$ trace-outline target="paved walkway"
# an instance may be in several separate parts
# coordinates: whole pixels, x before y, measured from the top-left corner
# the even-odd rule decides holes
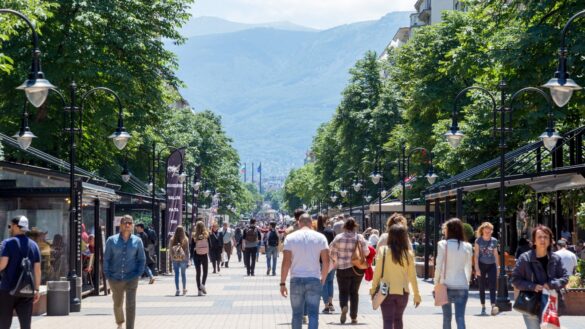
[[[195,285],[195,272],[192,266],[188,269],[188,296],[174,297],[174,276],[159,276],[155,285],[148,285],[146,281],[140,281],[138,292],[136,329],[175,329],[179,328],[216,329],[229,328],[246,329],[289,328],[291,311],[289,299],[282,298],[279,292],[279,276],[266,276],[265,258],[262,254],[257,264],[255,277],[246,277],[243,263],[238,263],[235,256],[237,262],[230,264],[230,268],[222,268],[220,274],[209,274],[207,285],[208,296],[198,297]],[[41,316],[33,318],[33,328],[78,329],[115,328],[112,306],[111,295],[85,298],[82,304],[82,312],[63,317],[53,317]],[[419,281],[423,302],[418,308],[414,308],[411,300],[404,317],[405,328],[420,329],[442,329],[442,317],[440,309],[433,306],[431,283]],[[506,312],[495,317],[487,316],[479,316],[480,310],[477,292],[471,292],[467,310],[466,322],[469,329],[490,329],[525,328],[522,318],[517,312]],[[381,313],[372,310],[367,293],[371,283],[363,281],[360,291],[361,295],[357,328],[383,328]],[[335,298],[336,314],[320,315],[320,328],[340,328],[338,299]],[[562,328],[576,329],[585,328],[585,317],[561,317]],[[12,328],[18,328],[16,317]],[[349,323],[342,327],[353,327]]]

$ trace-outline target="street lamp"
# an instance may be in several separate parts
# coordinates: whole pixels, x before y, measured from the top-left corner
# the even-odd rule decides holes
[[[55,88],[49,81],[44,78],[44,74],[41,70],[40,58],[41,52],[38,46],[38,35],[36,31],[35,26],[25,15],[17,11],[9,9],[0,9],[0,13],[12,14],[24,20],[31,30],[32,34],[32,45],[33,49],[32,56],[32,65],[27,80],[15,89],[24,90],[26,97],[33,106],[38,108],[46,101],[50,89]]]
[[[335,193],[336,192],[332,192],[330,196],[330,198],[333,204],[334,203],[335,203],[338,197],[337,196]]]
[[[431,185],[435,182],[438,177],[434,172],[432,160],[432,153],[423,147],[417,147],[410,150],[406,155],[406,146],[403,144],[401,148],[402,152],[401,170],[402,198],[402,215],[406,217],[406,179],[410,174],[410,157],[416,152],[421,151],[429,160],[429,166],[428,173],[424,176]]]
[[[69,160],[70,172],[69,181],[70,185],[69,224],[70,243],[69,258],[69,270],[68,279],[73,287],[77,277],[77,273],[81,273],[80,237],[81,225],[80,196],[78,196],[75,180],[76,146],[76,133],[80,139],[83,134],[82,120],[83,114],[83,104],[88,97],[98,92],[104,92],[110,94],[115,98],[118,108],[118,127],[113,135],[119,132],[118,137],[114,139],[114,143],[118,149],[125,147],[130,136],[125,130],[123,123],[123,109],[121,101],[118,95],[113,90],[103,87],[98,87],[91,89],[83,94],[77,105],[77,85],[73,81],[69,87],[69,104],[62,92],[54,88],[50,90],[57,94],[62,102],[63,108],[65,114],[69,113],[69,127],[65,129],[69,134]],[[73,293],[71,303],[72,311],[80,311],[80,297]],[[75,127],[78,122],[80,127]]]
[[[481,87],[475,86],[468,87],[459,92],[454,101],[454,105],[452,115],[452,124],[450,128],[451,131],[459,131],[461,135],[460,139],[465,135],[457,128],[457,118],[458,112],[457,101],[471,90],[477,90],[489,96],[492,102],[492,110],[494,118],[494,131],[499,131],[500,165],[499,210],[499,215],[500,237],[502,241],[502,246],[500,254],[500,274],[498,280],[498,287],[496,303],[501,311],[511,311],[511,304],[508,295],[508,287],[507,289],[508,278],[505,267],[505,252],[507,245],[507,238],[505,230],[505,154],[507,146],[506,143],[506,133],[512,130],[506,126],[507,120],[511,121],[511,115],[514,109],[514,101],[519,95],[530,92],[534,92],[543,96],[549,105],[547,130],[541,137],[546,148],[550,150],[556,146],[556,141],[562,137],[555,133],[552,120],[553,116],[553,105],[549,96],[544,92],[538,88],[530,87],[522,88],[511,96],[508,108],[507,103],[505,90],[507,86],[506,81],[501,81],[498,86],[500,93],[500,107],[497,106],[496,96],[486,89]],[[500,115],[500,126],[496,128],[496,120],[498,112]],[[459,145],[459,143],[450,143],[452,145]],[[448,137],[453,135],[444,134]],[[511,122],[507,123],[511,127]]]
[[[558,107],[562,107],[568,103],[574,91],[577,91],[582,89],[570,76],[567,70],[567,60],[568,50],[566,46],[566,34],[572,22],[579,17],[585,17],[585,10],[584,10],[572,16],[565,25],[561,33],[561,40],[559,52],[559,63],[558,68],[554,75],[543,87],[549,88],[553,101]]]

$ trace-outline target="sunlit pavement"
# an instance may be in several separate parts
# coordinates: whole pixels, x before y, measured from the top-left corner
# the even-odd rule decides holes
[[[229,268],[222,268],[220,274],[209,274],[207,285],[208,296],[198,297],[195,281],[195,271],[192,266],[188,268],[187,286],[188,292],[186,296],[175,297],[174,276],[160,276],[154,285],[149,285],[146,280],[141,281],[138,289],[136,329],[219,328],[290,328],[291,314],[290,301],[279,294],[279,270],[276,276],[266,276],[266,267],[265,258],[263,254],[256,266],[256,276],[247,278],[243,263],[238,263],[235,254]],[[43,329],[50,328],[67,329],[115,328],[111,296],[87,297],[82,303],[82,312],[60,317],[39,316],[33,318],[33,328]],[[414,308],[411,298],[404,317],[405,328],[418,328],[425,329],[442,328],[442,317],[439,308],[434,307],[431,293],[432,285],[423,281],[419,281],[423,302],[418,308]],[[467,328],[495,329],[502,328],[524,328],[522,316],[515,312],[507,312],[494,317],[490,316],[478,316],[481,310],[477,291],[471,291],[466,314]],[[381,312],[372,310],[368,295],[369,282],[363,281],[360,291],[361,295],[358,320],[358,325],[345,324],[344,327],[356,326],[360,328],[383,328]],[[339,310],[336,287],[335,302],[336,313],[329,315],[320,314],[320,328],[337,328],[342,325],[339,322]],[[561,317],[562,327],[572,329],[585,328],[585,317]],[[15,317],[12,328],[20,328]],[[453,328],[457,327],[453,321]]]

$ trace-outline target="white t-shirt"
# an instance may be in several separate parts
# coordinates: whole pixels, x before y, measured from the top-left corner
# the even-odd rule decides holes
[[[319,261],[321,251],[329,249],[326,237],[320,233],[310,229],[302,228],[288,235],[287,236],[284,242],[284,250],[292,252],[292,263],[290,271],[291,278],[316,278],[320,279],[321,266]]]
[[[555,252],[561,259],[563,268],[567,271],[567,275],[573,275],[575,267],[577,266],[577,259],[576,255],[572,252],[566,249],[561,249]]]

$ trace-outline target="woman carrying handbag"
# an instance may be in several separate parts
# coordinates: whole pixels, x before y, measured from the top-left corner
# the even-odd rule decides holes
[[[337,279],[339,290],[339,296],[341,311],[340,321],[343,325],[347,321],[348,305],[352,324],[357,324],[357,318],[359,299],[359,288],[364,275],[364,270],[368,267],[365,258],[369,253],[367,242],[362,235],[357,233],[357,224],[353,218],[348,218],[343,227],[345,231],[341,234],[336,235],[330,246],[330,254],[337,272]]]
[[[465,329],[465,310],[469,293],[469,283],[471,279],[473,247],[467,242],[465,242],[462,222],[457,218],[452,218],[443,225],[443,233],[446,238],[438,243],[438,247],[434,279],[436,304],[441,305],[443,313],[443,329],[451,329],[452,309],[451,303],[455,305],[455,318],[458,329]],[[440,297],[441,286],[447,289],[447,299],[445,304],[437,302]]]
[[[511,277],[513,286],[520,291],[518,296],[514,304],[514,309],[523,313],[524,321],[527,329],[540,329],[541,316],[544,306],[542,292],[545,290],[559,290],[567,284],[568,280],[568,276],[559,256],[551,251],[551,247],[553,235],[551,229],[543,225],[539,225],[533,230],[532,234],[533,250],[523,253],[517,261]]]
[[[412,254],[409,250],[409,241],[406,227],[400,224],[395,224],[389,227],[387,245],[379,248],[376,261],[377,265],[375,269],[370,293],[372,296],[374,309],[378,307],[377,303],[382,299],[381,305],[384,327],[384,329],[403,329],[403,321],[402,317],[405,309],[408,303],[408,299],[410,292],[409,283],[413,291],[414,306],[418,307],[421,301],[416,277],[415,262]],[[385,290],[387,293],[384,299],[383,295]]]

